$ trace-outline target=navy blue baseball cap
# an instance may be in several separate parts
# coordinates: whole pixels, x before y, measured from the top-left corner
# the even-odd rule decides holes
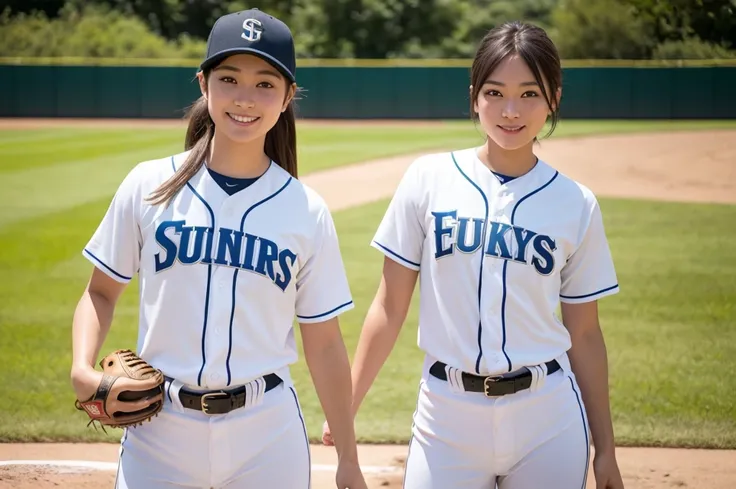
[[[250,54],[260,57],[274,66],[290,81],[294,83],[296,66],[294,42],[290,29],[284,22],[258,9],[254,8],[249,10],[236,12],[224,15],[217,20],[213,26],[208,39],[207,52],[205,59],[200,66],[203,71],[213,67],[226,57],[237,54]]]

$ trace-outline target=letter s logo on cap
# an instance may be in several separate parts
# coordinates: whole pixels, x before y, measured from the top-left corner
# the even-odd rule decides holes
[[[244,39],[251,42],[255,42],[260,40],[262,33],[262,28],[261,30],[262,23],[256,19],[250,18],[243,21],[243,32],[240,36]]]

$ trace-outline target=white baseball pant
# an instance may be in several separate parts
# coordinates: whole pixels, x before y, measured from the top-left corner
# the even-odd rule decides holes
[[[164,489],[183,488],[222,489],[271,488],[309,489],[311,468],[310,454],[306,430],[296,393],[292,386],[283,383],[265,394],[256,395],[246,406],[226,414],[210,415],[182,407],[175,392],[168,391],[163,411],[150,422],[138,427],[126,429],[121,444],[119,464],[115,489]]]
[[[482,393],[465,392],[447,382],[428,375],[426,365],[420,387],[406,466],[404,489],[523,489],[584,489],[589,461],[589,432],[583,402],[573,372],[560,370],[535,382],[531,389],[500,397],[488,398]]]

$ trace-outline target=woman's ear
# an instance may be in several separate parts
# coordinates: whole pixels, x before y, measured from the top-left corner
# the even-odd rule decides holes
[[[475,100],[473,100],[473,110],[475,114],[478,114],[478,110],[477,99]],[[469,88],[469,95],[472,99],[473,95],[473,85],[470,85]]]
[[[204,75],[200,70],[197,74],[197,76],[200,88],[201,93],[205,100],[207,99],[207,83],[206,79]]]
[[[561,99],[562,87],[559,87],[556,92],[555,97],[553,104],[554,109],[556,112],[559,108]]]
[[[294,98],[296,94],[297,90],[297,85],[296,83],[292,83],[289,87],[286,94],[282,108],[282,113],[286,111],[289,105]]]

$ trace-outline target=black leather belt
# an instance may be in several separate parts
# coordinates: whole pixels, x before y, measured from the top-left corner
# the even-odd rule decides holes
[[[515,393],[530,388],[532,381],[532,373],[527,367],[523,367],[516,371],[499,375],[485,376],[481,376],[464,372],[462,374],[462,380],[465,391],[472,392],[482,392],[488,397],[496,397]],[[447,377],[445,368],[447,364],[437,361],[429,369],[430,374],[439,379],[447,381]],[[547,374],[552,374],[561,368],[556,359],[546,363],[547,370]]]
[[[244,385],[230,390],[218,390],[206,392],[194,392],[181,388],[179,392],[179,398],[183,406],[190,409],[200,411],[206,414],[225,414],[235,409],[243,407],[246,402],[246,389]],[[281,378],[275,374],[268,374],[263,377],[266,383],[265,392],[268,392],[283,382]]]

